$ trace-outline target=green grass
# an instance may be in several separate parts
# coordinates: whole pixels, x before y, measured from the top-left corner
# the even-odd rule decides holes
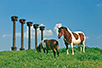
[[[71,51],[70,47],[69,50],[70,54],[68,55],[66,55],[66,49],[64,48],[65,49],[60,49],[59,52],[59,57],[57,57],[57,54],[56,56],[57,58],[55,59],[53,55],[53,52],[51,51],[50,50],[48,55],[43,53],[44,52],[40,53],[39,53],[34,49],[22,51],[8,51],[0,52],[0,68],[102,68],[102,54],[100,54],[100,50],[101,52],[102,50],[98,48],[92,48],[86,47],[86,53],[81,53],[79,50],[79,48],[74,48],[75,54],[76,55],[71,55]]]

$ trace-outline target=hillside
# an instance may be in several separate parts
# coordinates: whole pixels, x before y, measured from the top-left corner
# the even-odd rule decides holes
[[[40,53],[39,53],[34,49],[22,51],[8,51],[0,52],[0,68],[73,68],[71,67],[76,68],[102,68],[102,54],[100,54],[100,50],[101,52],[102,50],[98,48],[92,48],[86,47],[86,53],[81,53],[79,50],[79,48],[74,48],[75,52],[75,55],[71,55],[71,51],[70,47],[69,50],[70,54],[68,55],[66,55],[66,49],[64,48],[65,49],[61,49],[60,48],[59,53],[60,56],[55,59],[54,59],[52,51],[51,52],[50,50],[48,55],[43,53],[44,52]]]

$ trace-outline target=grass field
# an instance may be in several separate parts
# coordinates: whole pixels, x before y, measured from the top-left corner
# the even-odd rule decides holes
[[[74,48],[75,54],[76,55],[71,55],[71,51],[70,47],[69,50],[70,54],[68,55],[66,55],[66,49],[64,48],[65,49],[60,49],[59,52],[59,57],[57,57],[57,54],[56,56],[57,58],[55,59],[54,60],[53,52],[51,51],[49,51],[49,54],[39,53],[34,49],[22,51],[6,51],[0,52],[0,68],[102,68],[102,54],[100,54],[100,50],[101,52],[102,50],[98,48],[92,48],[86,47],[86,53],[81,53],[79,50],[79,48]]]

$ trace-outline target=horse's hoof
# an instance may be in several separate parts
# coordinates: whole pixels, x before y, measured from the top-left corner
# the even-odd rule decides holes
[[[49,53],[46,54],[49,55]]]
[[[66,54],[69,55],[69,54],[70,53]]]
[[[53,59],[56,60],[56,58]]]
[[[86,51],[82,52],[85,53],[85,52]]]
[[[74,53],[71,54],[74,55]]]

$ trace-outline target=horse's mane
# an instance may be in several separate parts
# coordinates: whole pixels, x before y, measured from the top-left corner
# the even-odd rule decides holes
[[[47,40],[45,37],[42,41]]]
[[[67,31],[67,28],[62,26],[63,27],[58,28],[61,29],[66,29]]]
[[[63,27],[58,28],[60,29],[64,29],[70,32],[71,34],[71,30],[69,28]]]
[[[42,44],[40,43],[45,42],[43,41],[48,39],[45,38],[38,44]]]
[[[72,37],[74,37],[72,33],[74,33],[68,28],[64,27],[60,27],[61,30],[61,28],[64,29],[70,33]]]

